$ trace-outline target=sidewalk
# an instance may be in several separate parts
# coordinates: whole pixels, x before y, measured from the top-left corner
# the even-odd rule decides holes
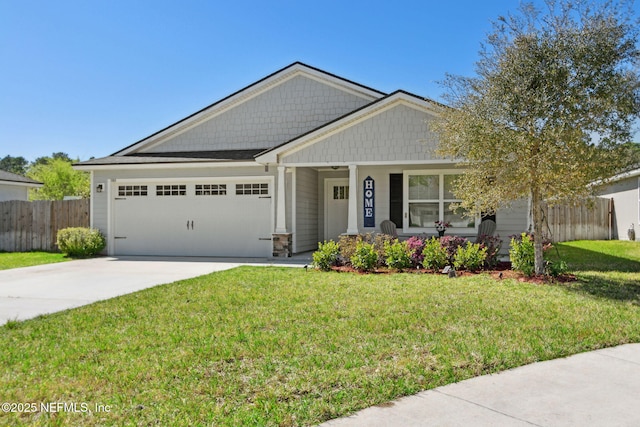
[[[640,426],[640,344],[629,344],[621,346],[584,353],[560,359],[536,363],[500,373],[475,378],[427,391],[378,406],[365,409],[350,417],[330,421],[320,426],[324,427],[439,426]]]

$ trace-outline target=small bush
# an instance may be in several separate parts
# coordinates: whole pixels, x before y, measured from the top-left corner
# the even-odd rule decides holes
[[[438,270],[446,266],[449,262],[449,258],[446,249],[441,244],[440,239],[432,238],[424,241],[424,247],[422,253],[423,258],[422,265],[427,269]]]
[[[102,251],[106,246],[106,241],[100,230],[81,227],[72,227],[59,230],[57,234],[57,245],[61,252],[73,257],[86,257],[95,255]]]
[[[382,266],[386,264],[387,254],[386,249],[387,245],[393,244],[396,239],[392,236],[380,233],[374,235],[368,234],[364,236],[364,241],[368,242],[373,244],[375,250],[378,255],[377,266]]]
[[[452,264],[454,259],[455,253],[457,252],[458,248],[463,246],[467,243],[467,239],[459,236],[454,236],[448,235],[440,238],[439,240],[441,245],[446,251],[448,258],[449,263]]]
[[[401,242],[396,239],[391,243],[387,241],[384,243],[384,247],[386,256],[386,263],[388,267],[398,270],[401,270],[412,266],[412,262],[407,242]]]
[[[328,271],[329,270],[338,263],[338,258],[340,251],[339,245],[332,240],[322,243],[318,242],[318,250],[313,253],[313,265],[318,268],[324,271]]]
[[[487,254],[485,262],[485,266],[488,268],[493,268],[498,265],[499,257],[499,253],[502,246],[503,241],[497,236],[482,235],[479,239],[480,247],[485,247],[487,251],[486,252]]]
[[[509,254],[513,270],[520,271],[527,276],[532,276],[535,271],[535,257],[533,237],[526,233],[522,233],[521,238],[512,237],[510,251],[509,249]]]
[[[407,240],[407,245],[412,263],[414,267],[421,266],[424,258],[423,251],[425,244],[425,240],[420,238],[416,236],[413,236]]]
[[[369,271],[373,270],[376,266],[378,261],[378,254],[375,249],[373,244],[360,241],[356,243],[356,249],[354,253],[350,259],[352,266],[357,269],[363,271]]]
[[[454,260],[453,264],[456,269],[461,270],[476,271],[481,269],[485,263],[487,255],[487,248],[480,245],[481,244],[468,242],[464,246],[460,246],[457,250],[454,256]]]
[[[564,274],[568,271],[568,265],[565,260],[554,261],[547,261],[545,270],[547,274],[553,277],[557,277]]]

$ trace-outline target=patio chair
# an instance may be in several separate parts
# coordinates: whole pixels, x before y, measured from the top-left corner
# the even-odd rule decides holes
[[[397,238],[397,232],[395,223],[389,220],[385,220],[381,222],[380,227],[382,233]]]
[[[476,243],[479,243],[483,235],[484,236],[493,236],[496,230],[496,223],[492,220],[484,220],[486,221],[482,221],[478,229],[478,232],[476,238]]]

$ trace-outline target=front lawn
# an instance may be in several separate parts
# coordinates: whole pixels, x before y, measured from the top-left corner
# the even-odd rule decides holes
[[[0,270],[39,265],[44,264],[54,263],[67,261],[72,259],[61,253],[41,252],[0,252]]]
[[[243,267],[162,286],[69,311],[0,327],[0,388],[3,402],[77,404],[59,412],[44,411],[0,414],[1,425],[174,425],[310,425],[399,397],[479,375],[598,348],[640,341],[640,307],[629,282],[623,296],[612,289],[620,285],[616,272],[604,271],[595,280],[611,289],[595,292],[589,288],[592,277],[577,271],[579,281],[571,285],[539,285],[510,279],[496,280],[485,274],[452,278],[435,274],[366,275],[271,267]],[[640,257],[617,254],[625,260],[621,265],[635,265]]]

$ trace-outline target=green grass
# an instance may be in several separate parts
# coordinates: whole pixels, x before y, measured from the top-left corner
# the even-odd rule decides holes
[[[45,264],[62,262],[72,260],[61,253],[41,252],[0,252],[0,270],[24,267]]]
[[[547,258],[553,260],[562,259],[566,261],[570,269],[576,276],[578,280],[569,286],[570,289],[600,297],[634,303],[640,306],[640,242],[620,241],[575,241],[556,245],[558,250],[553,249],[549,251]]]
[[[509,280],[497,281],[486,275],[452,278],[427,274],[365,275],[270,267],[244,267],[167,285],[64,312],[0,327],[0,389],[4,402],[59,402],[84,403],[93,411],[96,405],[109,405],[110,413],[0,413],[0,425],[179,425],[311,425],[402,396],[479,375],[598,348],[640,341],[640,308],[627,277],[625,297],[618,293],[619,273],[600,271],[598,277],[571,261],[579,276],[578,284],[539,285]],[[630,271],[640,257],[614,251],[607,255],[621,259],[619,264]],[[598,292],[592,292],[590,279],[607,286]]]

